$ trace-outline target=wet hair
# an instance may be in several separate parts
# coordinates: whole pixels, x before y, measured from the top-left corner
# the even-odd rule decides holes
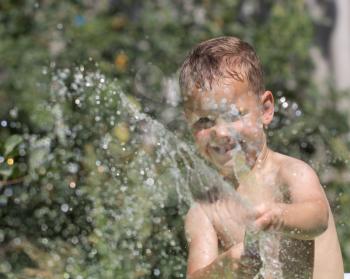
[[[259,95],[264,92],[264,81],[262,67],[259,59],[253,47],[249,44],[235,37],[218,37],[203,42],[197,45],[189,54],[186,58],[180,70],[180,76],[179,80],[181,92],[184,97],[188,96],[192,90],[193,86],[207,90],[211,89],[213,82],[219,82],[223,78],[232,78],[239,81],[248,81],[249,87],[255,94]]]

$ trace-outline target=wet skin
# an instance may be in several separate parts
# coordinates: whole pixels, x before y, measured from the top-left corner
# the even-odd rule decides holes
[[[213,85],[212,90],[207,91],[194,88],[185,104],[186,117],[193,130],[195,142],[201,155],[214,165],[225,178],[231,181],[240,195],[248,200],[254,208],[253,213],[247,212],[231,198],[220,199],[214,202],[199,202],[188,212],[185,225],[190,248],[188,264],[188,278],[195,278],[227,278],[253,278],[258,269],[259,264],[256,258],[250,258],[245,255],[242,243],[247,224],[253,224],[257,230],[272,230],[280,233],[280,241],[273,251],[283,264],[283,278],[341,278],[342,270],[341,254],[333,220],[324,193],[316,175],[308,165],[296,159],[274,152],[267,148],[264,128],[273,120],[273,95],[269,90],[258,96],[251,92],[246,82],[241,82],[230,79]],[[325,263],[324,244],[316,239],[326,237],[334,257],[331,266]],[[223,267],[223,263],[229,262],[227,266]]]
[[[200,89],[195,89],[186,105],[185,112],[192,128],[196,144],[199,151],[207,160],[213,163],[224,176],[229,177],[233,175],[234,162],[232,153],[234,149],[239,149],[243,151],[245,162],[249,168],[253,166],[265,142],[265,135],[263,129],[263,121],[268,124],[273,115],[273,110],[266,113],[266,115],[262,115],[262,107],[259,99],[254,93],[250,91],[246,83],[239,82],[233,83],[229,80],[221,86],[214,84],[212,91],[200,91]],[[267,105],[273,106],[273,100],[271,92],[267,91],[263,97]]]

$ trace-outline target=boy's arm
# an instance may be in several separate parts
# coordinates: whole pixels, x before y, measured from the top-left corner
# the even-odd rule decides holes
[[[189,246],[189,250],[187,270],[187,278],[212,278],[208,276],[206,277],[195,276],[194,273],[198,274],[206,272],[211,273],[211,268],[207,267],[218,257],[218,239],[215,231],[210,222],[208,218],[201,208],[200,204],[195,204],[189,211],[186,216],[185,225],[185,230],[187,241]],[[201,270],[204,272],[199,272]]]
[[[257,218],[255,222],[258,229],[266,230],[270,228],[280,230],[294,238],[307,240],[312,239],[324,232],[327,229],[328,223],[329,208],[327,199],[317,176],[311,167],[299,160],[295,160],[292,164],[287,167],[282,175],[288,187],[291,203],[282,203],[261,205],[257,207]]]
[[[242,279],[247,278],[252,278],[258,271],[260,267],[260,262],[256,259],[252,259],[247,256],[243,255],[243,244],[236,245],[220,255],[218,253],[218,238],[216,232],[207,216],[201,208],[200,205],[196,205],[190,209],[186,217],[185,225],[186,235],[189,245],[189,252],[187,272],[187,279],[210,279],[233,278],[238,278]]]

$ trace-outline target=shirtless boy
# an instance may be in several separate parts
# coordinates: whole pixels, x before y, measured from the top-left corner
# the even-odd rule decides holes
[[[253,48],[249,44],[234,37],[220,37],[203,42],[193,49],[182,66],[180,76],[180,87],[185,100],[185,111],[186,117],[193,130],[194,139],[200,154],[217,169],[227,181],[231,182],[237,193],[242,197],[248,199],[254,210],[248,214],[232,199],[228,198],[196,202],[190,209],[186,217],[185,228],[189,246],[189,252],[187,277],[191,279],[202,278],[254,278],[261,266],[260,256],[246,251],[243,243],[247,224],[251,224],[256,231],[270,231],[280,236],[277,257],[281,264],[284,278],[343,279],[343,263],[333,217],[323,189],[316,174],[310,166],[299,160],[273,151],[267,147],[265,129],[273,119],[274,111],[274,101],[272,93],[264,89],[263,75],[260,63]],[[239,172],[237,154],[243,154],[243,163],[248,171],[244,171]],[[264,278],[277,279],[271,274]]]

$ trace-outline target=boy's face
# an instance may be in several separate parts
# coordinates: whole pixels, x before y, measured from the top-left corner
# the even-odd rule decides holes
[[[205,91],[198,88],[193,89],[185,103],[185,111],[186,117],[192,129],[196,144],[199,151],[207,160],[213,163],[224,176],[230,176],[235,175],[234,171],[237,163],[237,154],[243,154],[243,163],[250,168],[253,167],[260,152],[265,142],[265,137],[263,126],[271,122],[273,115],[273,98],[271,92],[267,91],[260,97],[250,91],[247,82],[242,82],[231,79],[227,79],[219,84],[215,84],[210,91]]]

